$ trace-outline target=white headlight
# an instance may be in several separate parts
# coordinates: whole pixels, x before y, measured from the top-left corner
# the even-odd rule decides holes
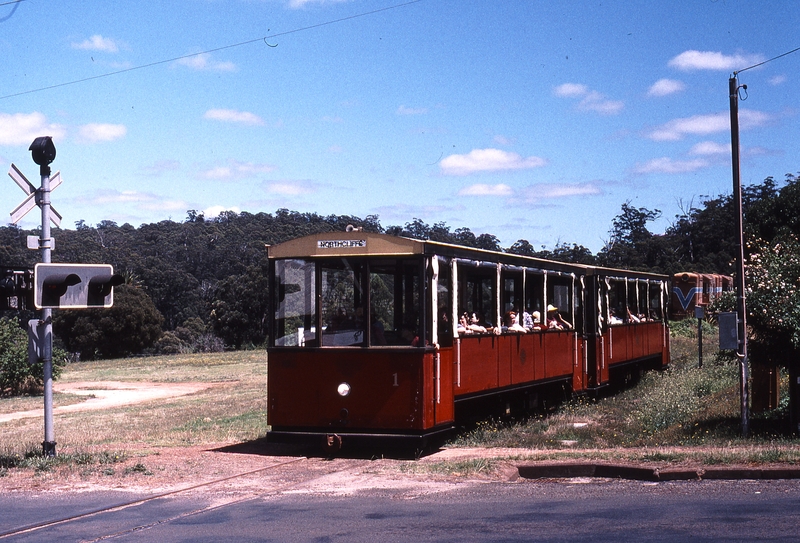
[[[351,388],[349,384],[345,382],[343,383],[342,383],[338,386],[337,391],[340,396],[345,397],[349,395]]]

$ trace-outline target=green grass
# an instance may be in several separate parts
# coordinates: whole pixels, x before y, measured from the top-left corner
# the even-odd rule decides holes
[[[800,440],[783,433],[788,407],[785,390],[778,410],[751,416],[751,435],[747,440],[740,436],[739,363],[716,353],[716,334],[704,331],[704,366],[698,369],[696,323],[692,326],[682,324],[674,327],[671,341],[672,361],[669,371],[648,373],[634,386],[615,395],[596,400],[583,396],[562,405],[556,412],[519,421],[486,420],[450,442],[451,447],[515,447],[524,451],[505,460],[563,460],[644,462],[656,465],[696,463],[711,465],[737,463],[800,463]],[[104,475],[148,475],[145,461],[130,465],[132,459],[157,454],[161,447],[210,446],[255,440],[264,436],[269,426],[266,417],[266,354],[262,351],[197,354],[72,363],[66,366],[59,382],[108,381],[180,383],[205,382],[215,385],[195,394],[121,407],[56,415],[54,425],[58,451],[56,459],[41,456],[42,417],[2,422],[3,441],[0,445],[0,478],[13,469],[27,469],[40,474],[67,464],[86,473],[100,473]],[[493,471],[502,457],[436,463],[423,468],[434,474],[471,475]],[[42,396],[0,399],[0,413],[42,409]],[[80,397],[56,393],[55,406],[82,401]]]
[[[108,381],[172,383],[193,382],[213,383],[210,387],[196,393],[169,399],[97,410],[57,414],[54,418],[54,430],[59,462],[63,459],[74,464],[89,463],[110,466],[123,449],[125,456],[149,454],[161,447],[169,447],[242,442],[263,437],[268,429],[266,418],[266,355],[264,351],[240,351],[242,352],[181,355],[72,363],[64,368],[60,383]],[[41,455],[41,443],[43,439],[42,417],[32,417],[2,423],[3,443],[0,453],[0,469],[29,466],[40,472],[50,466],[51,459],[41,459],[41,466],[31,466],[24,461]],[[41,396],[0,400],[0,414],[25,410],[43,410],[43,400]],[[80,397],[55,393],[54,407],[82,401]]]
[[[483,422],[452,440],[451,447],[523,447],[540,451],[551,451],[554,458],[600,450],[615,450],[615,456],[647,461],[681,462],[700,458],[681,452],[657,452],[664,447],[702,448],[713,451],[704,456],[709,463],[750,462],[795,462],[798,455],[792,451],[800,442],[796,437],[788,435],[788,381],[784,378],[781,405],[776,410],[750,415],[750,437],[741,438],[741,410],[739,396],[739,363],[718,351],[716,331],[704,329],[704,367],[698,368],[696,325],[696,321],[673,326],[671,342],[672,360],[670,370],[649,372],[634,386],[615,395],[595,400],[588,397],[579,397],[562,405],[555,413],[518,421],[496,420]],[[643,456],[636,451],[643,449],[657,449]]]

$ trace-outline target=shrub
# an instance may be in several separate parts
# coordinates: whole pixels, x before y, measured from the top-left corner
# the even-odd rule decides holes
[[[42,361],[32,365],[28,363],[28,336],[16,318],[0,318],[0,395],[18,395],[22,393],[31,392],[43,386],[44,378]],[[52,354],[52,379],[57,379],[66,360],[66,354],[63,350],[54,348]]]

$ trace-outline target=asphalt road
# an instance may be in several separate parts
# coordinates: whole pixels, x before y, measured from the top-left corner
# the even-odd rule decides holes
[[[223,495],[202,495],[165,497],[38,528],[37,524],[93,511],[102,507],[132,500],[127,493],[51,494],[6,494],[0,497],[0,535],[0,542],[84,541],[155,542],[347,541],[368,543],[398,541],[431,542],[469,541],[510,542],[515,541],[590,542],[650,541],[691,543],[752,541],[793,542],[800,540],[800,483],[791,480],[747,481],[640,482],[642,481],[582,480],[495,482],[458,486],[451,490],[413,496],[393,489],[364,490],[345,496],[305,492],[301,487],[237,498],[227,503]],[[8,534],[27,524],[31,531]]]

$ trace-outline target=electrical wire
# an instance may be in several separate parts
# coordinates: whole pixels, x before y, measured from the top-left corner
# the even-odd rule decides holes
[[[738,71],[733,71],[733,76],[736,77],[740,73],[763,65],[767,63],[778,59],[793,53],[800,51],[800,47],[784,53],[772,58],[761,62]]]
[[[4,22],[10,19],[14,14],[19,6],[19,4],[26,0],[14,0],[1,3],[0,2],[0,6],[10,5],[13,4],[14,6],[10,13],[6,17],[0,18],[0,22]]]
[[[149,63],[89,77],[1,96],[0,100],[16,97],[77,84],[134,71],[204,55],[263,41],[267,46],[276,47],[268,43],[266,40],[302,32],[351,20],[403,7],[423,1],[424,0],[410,0],[405,2],[345,17],[290,30],[240,42],[177,57],[156,61]]]

